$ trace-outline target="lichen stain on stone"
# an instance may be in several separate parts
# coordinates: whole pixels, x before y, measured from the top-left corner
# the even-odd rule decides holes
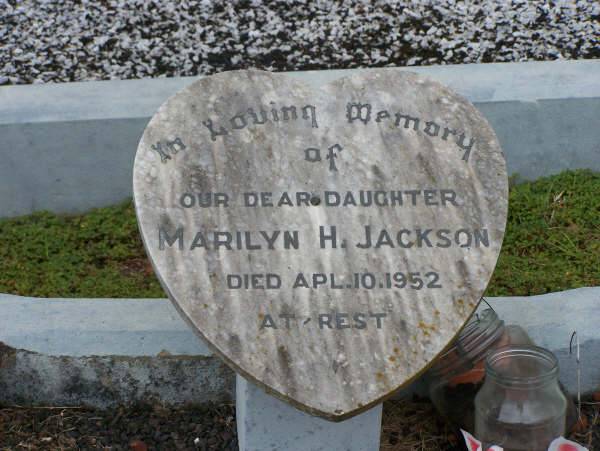
[[[52,403],[63,405],[87,405],[100,408],[108,408],[119,404],[135,402],[170,404],[177,404],[185,402],[225,401],[231,400],[230,388],[233,382],[233,373],[221,362],[211,356],[168,356],[164,357],[94,356],[86,357],[50,356],[20,349],[14,349],[0,342],[0,402],[25,404]],[[199,377],[201,389],[196,389],[190,381],[198,382]],[[209,378],[220,381],[212,384]],[[180,387],[189,387],[182,391]],[[209,375],[217,373],[216,377]]]
[[[234,356],[238,356],[241,352],[241,342],[239,336],[235,334],[231,334],[228,341],[229,341],[229,346],[231,351]]]
[[[433,324],[428,324],[422,321],[420,321],[417,326],[422,332],[426,337],[428,337],[437,330],[436,326]]]
[[[294,373],[291,366],[292,361],[288,352],[285,346],[281,345],[277,347],[277,355],[280,367],[285,374],[285,381],[287,382],[288,386],[289,393],[291,397],[295,396],[296,392],[296,384],[294,378]]]
[[[175,228],[173,222],[171,218],[168,214],[164,213],[166,214],[161,214],[159,217],[159,221],[160,227],[161,227],[169,232],[173,232]]]
[[[386,374],[382,372],[377,372],[375,373],[376,381],[379,383],[386,385],[388,384],[388,378]]]
[[[418,152],[420,153],[417,153],[417,159],[419,163],[419,164],[423,169],[427,177],[429,182],[434,184],[437,183],[437,182],[434,170],[432,169],[428,159],[423,156],[422,152]],[[429,143],[430,145],[430,141],[426,141]]]
[[[462,315],[465,315],[468,307],[469,303],[467,303],[461,298],[460,298],[455,301],[454,306],[455,311]]]
[[[16,364],[16,349],[11,347],[0,341],[0,368],[13,368]]]
[[[209,279],[210,283],[213,288],[213,290],[216,290],[217,287],[220,282],[219,278],[218,278],[216,273],[212,272],[209,275]]]
[[[194,165],[184,169],[183,174],[183,184],[188,187],[191,191],[196,192],[209,192],[211,185],[207,171],[203,167],[198,165]]]
[[[385,175],[377,165],[373,164],[371,167],[374,176],[380,181],[386,180],[385,179]]]
[[[266,146],[265,150],[267,155],[267,158],[270,160],[272,160],[274,155],[273,156],[273,151],[272,146],[268,145],[270,146]]]

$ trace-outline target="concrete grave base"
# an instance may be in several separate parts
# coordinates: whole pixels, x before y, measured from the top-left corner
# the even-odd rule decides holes
[[[179,316],[169,301],[162,299],[38,299],[0,294],[0,341],[7,346],[0,346],[0,403],[31,405],[85,405],[103,408],[121,403],[154,402],[173,406],[191,403],[230,401],[234,398],[234,373],[213,355]],[[573,395],[577,392],[576,356],[569,354],[569,340],[573,330],[579,333],[581,361],[581,392],[585,394],[600,390],[600,326],[600,286],[529,297],[486,298],[506,323],[521,325],[538,345],[551,350],[559,360],[561,381]],[[424,393],[421,381],[406,390]]]
[[[0,165],[0,217],[14,217],[42,209],[58,212],[82,212],[95,207],[111,205],[131,197],[133,160],[138,141],[150,117],[167,98],[195,81],[199,77],[168,78],[7,86],[0,87],[0,131],[3,149],[7,149],[8,163]],[[598,153],[599,131],[597,120],[600,101],[600,60],[571,60],[516,63],[472,64],[391,68],[384,70],[395,71],[407,70],[428,76],[448,86],[474,103],[494,128],[506,156],[509,174],[519,173],[522,178],[531,179],[556,173],[569,168],[588,168],[600,171]],[[346,69],[287,73],[291,76],[316,88],[341,77],[357,73],[368,73],[372,69]]]
[[[261,389],[238,375],[236,381],[236,409],[239,451],[374,451],[379,450],[382,412],[381,404],[361,414],[342,422],[336,423],[312,416],[300,411],[286,403],[269,395]]]
[[[66,356],[50,356],[5,346],[0,341],[0,403],[12,405],[62,405],[73,406],[84,405],[102,408],[139,403],[184,405],[192,401],[196,404],[210,402],[231,402],[232,375],[230,370],[215,358],[203,356],[170,356],[140,357],[116,356],[93,356],[77,358]]]
[[[183,322],[168,300],[160,299],[38,299],[0,294],[0,403],[26,405],[57,405],[108,408],[121,404],[154,403],[172,406],[213,402],[231,402],[234,398],[234,374],[227,366],[214,356]]]

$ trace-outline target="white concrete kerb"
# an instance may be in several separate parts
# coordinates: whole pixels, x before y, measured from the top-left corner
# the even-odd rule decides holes
[[[158,79],[122,80],[0,87],[0,126],[4,149],[12,149],[10,164],[0,165],[0,217],[13,217],[39,210],[74,213],[113,204],[131,197],[131,176],[135,150],[148,120],[167,98],[195,81],[197,76]],[[600,92],[600,60],[574,60],[512,63],[451,65],[395,68],[384,69],[392,71],[409,70],[431,77],[459,93],[475,104],[494,128],[506,156],[509,174],[517,173],[527,180],[549,175],[566,169],[585,168],[600,170],[598,155]],[[366,73],[371,69],[348,69],[288,73],[290,77],[316,87],[341,77],[359,73]]]
[[[217,400],[233,400],[233,374],[216,358],[179,317],[169,301],[164,299],[40,299],[0,294],[0,341],[15,350],[14,360],[0,371],[0,402],[75,405],[84,404],[101,407],[115,405],[120,402],[157,401],[172,405]],[[577,331],[580,341],[581,365],[581,389],[584,394],[600,390],[600,326],[600,287],[571,290],[539,296],[486,298],[506,323],[521,325],[537,344],[551,350],[559,360],[561,381],[572,394],[577,391],[577,373],[575,357],[569,353],[569,340],[573,331]],[[190,390],[184,393],[180,387],[190,386]]]

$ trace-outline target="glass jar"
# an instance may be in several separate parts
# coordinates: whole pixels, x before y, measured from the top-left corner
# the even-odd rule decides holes
[[[475,398],[475,436],[484,443],[484,447],[498,444],[506,451],[546,451],[553,440],[565,435],[566,425],[567,400],[558,383],[558,363],[556,357],[545,349],[533,346],[508,346],[495,351],[487,357],[485,368],[486,373],[485,382]]]
[[[474,400],[476,394],[483,384],[485,373],[485,357],[491,350],[508,345],[529,345],[534,344],[522,328],[512,325],[506,326],[492,309],[486,309],[479,313],[474,315],[461,332],[452,347],[440,357],[436,361],[428,373],[429,394],[430,398],[437,409],[444,417],[455,425],[471,433],[474,429]]]

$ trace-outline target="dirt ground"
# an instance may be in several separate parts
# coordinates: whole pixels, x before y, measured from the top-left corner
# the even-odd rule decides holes
[[[235,411],[234,405],[211,405],[176,409],[145,406],[125,407],[104,411],[83,408],[51,407],[26,408],[17,406],[7,406],[0,408],[0,450],[103,450],[107,451],[182,450],[221,451],[237,450]],[[463,446],[455,430],[439,417],[430,402],[422,400],[404,400],[384,402],[381,451],[464,451]],[[600,450],[600,403],[586,403],[583,407],[583,420],[579,426],[579,431],[572,434],[571,438],[593,450]]]

